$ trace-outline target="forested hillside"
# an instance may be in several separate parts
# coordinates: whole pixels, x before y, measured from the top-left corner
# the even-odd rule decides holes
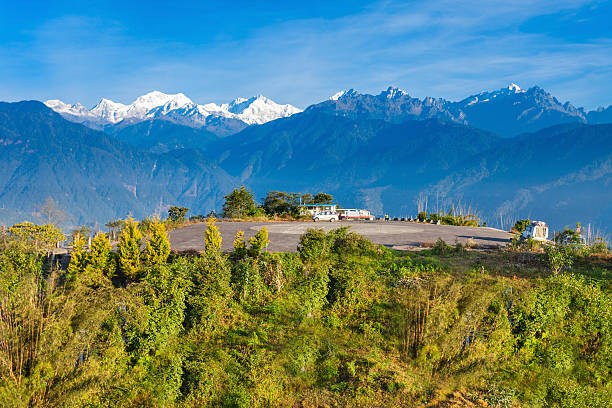
[[[155,222],[140,226],[128,219],[115,253],[104,235],[97,235],[88,251],[84,239],[77,234],[68,270],[58,269],[46,260],[45,245],[57,238],[50,226],[40,228],[24,225],[11,231],[0,244],[0,403],[3,407],[222,407],[341,406],[515,407],[519,406],[610,407],[612,354],[610,278],[612,271],[611,257],[559,248],[547,255],[519,250],[476,252],[438,242],[432,249],[416,253],[397,253],[375,245],[343,228],[329,233],[312,230],[302,236],[298,253],[266,253],[267,232],[265,228],[246,244],[239,232],[232,253],[220,253],[221,239],[212,221],[204,237],[206,249],[203,253],[171,254],[163,224]]]

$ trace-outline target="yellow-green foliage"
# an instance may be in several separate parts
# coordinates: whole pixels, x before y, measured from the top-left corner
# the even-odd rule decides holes
[[[154,219],[149,225],[149,229],[150,235],[145,248],[145,260],[147,265],[161,264],[166,262],[171,250],[170,245],[165,226],[159,219]]]
[[[123,275],[130,280],[136,280],[140,275],[142,271],[141,260],[141,254],[140,249],[142,241],[142,236],[135,221],[130,217],[126,222],[118,244],[119,268]]]
[[[73,238],[72,250],[70,254],[70,261],[67,272],[68,280],[71,282],[75,282],[79,280],[81,275],[85,270],[86,265],[87,261],[87,254],[85,250],[85,240],[80,234],[76,234]]]
[[[215,218],[209,218],[207,222],[207,229],[204,234],[205,250],[211,252],[217,252],[221,250],[222,244],[222,238],[220,233],[218,229],[215,224]]]
[[[236,234],[233,244],[234,249],[234,253],[233,255],[238,258],[243,258],[246,254],[246,244],[244,238],[244,232],[239,230]]]
[[[260,255],[263,249],[267,247],[269,243],[267,227],[264,227],[258,231],[256,235],[249,239],[249,247],[248,252],[249,256],[256,258]]]
[[[343,228],[333,231],[311,230],[302,236],[297,253],[260,253],[240,258],[207,249],[201,256],[176,255],[170,263],[153,264],[140,282],[65,286],[61,273],[45,264],[46,257],[21,245],[0,245],[0,407],[137,407],[316,407],[424,406],[435,407],[484,406],[497,407],[609,407],[612,378],[612,301],[610,281],[612,257],[582,257],[554,276],[544,255],[528,253],[424,250],[416,253],[393,252]],[[105,253],[108,248],[98,236],[92,245],[92,252]]]
[[[8,229],[8,233],[20,240],[30,243],[36,251],[42,250],[47,251],[51,250],[56,244],[64,239],[61,229],[51,224],[39,225],[30,223],[26,221],[12,226]]]
[[[112,247],[105,233],[98,232],[92,241],[91,249],[87,257],[87,265],[85,269],[85,276],[84,283],[91,286],[99,286],[109,283],[115,273],[116,267],[115,261],[111,253]]]

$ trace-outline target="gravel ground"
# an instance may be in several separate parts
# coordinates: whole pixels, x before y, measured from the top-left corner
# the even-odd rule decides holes
[[[350,230],[367,237],[374,242],[391,248],[409,250],[420,247],[422,243],[430,244],[441,238],[449,244],[454,245],[457,241],[463,243],[470,239],[476,244],[483,247],[491,247],[504,246],[510,241],[511,235],[507,232],[496,229],[484,227],[462,227],[408,222],[382,221],[343,221],[334,223],[323,222],[216,222],[223,239],[223,250],[230,250],[233,244],[234,236],[239,230],[244,231],[246,239],[250,238],[266,225],[268,229],[270,242],[269,251],[295,251],[301,235],[311,228],[319,228],[327,231],[342,227],[350,227]],[[203,223],[188,226],[168,232],[173,250],[203,249],[203,235],[207,224]]]

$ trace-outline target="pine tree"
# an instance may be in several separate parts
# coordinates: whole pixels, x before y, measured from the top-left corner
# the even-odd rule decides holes
[[[215,221],[213,218],[209,218],[207,222],[208,227],[204,235],[205,246],[205,250],[211,252],[220,252],[222,245],[222,238],[217,227],[215,225]]]
[[[149,228],[150,236],[145,249],[145,263],[149,266],[162,264],[166,262],[171,250],[170,245],[165,226],[159,219],[154,219]]]
[[[116,266],[111,254],[112,247],[105,233],[98,232],[92,241],[91,249],[88,255],[88,264],[86,268],[87,284],[93,286],[101,286],[105,281],[107,282],[111,279],[115,272]]]
[[[142,235],[137,227],[137,223],[130,217],[126,222],[121,236],[119,240],[118,248],[119,260],[119,267],[122,273],[130,280],[136,280],[139,276],[141,272],[140,252],[140,248],[142,240]]]
[[[76,282],[84,271],[87,263],[87,254],[85,250],[85,240],[80,234],[76,234],[73,238],[73,247],[72,251],[70,255],[70,262],[67,271],[67,278],[68,282],[72,283]]]
[[[263,249],[267,247],[269,243],[267,227],[263,227],[256,235],[249,240],[250,248],[248,249],[248,253],[251,257],[255,258],[259,257]]]
[[[247,252],[246,247],[246,243],[244,239],[244,232],[242,231],[238,231],[235,237],[234,244],[234,252],[233,256],[236,258],[243,258],[246,254]]]

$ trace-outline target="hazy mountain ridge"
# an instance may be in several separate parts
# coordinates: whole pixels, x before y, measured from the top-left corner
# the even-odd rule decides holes
[[[508,140],[457,167],[446,177],[422,190],[422,194],[430,196],[442,196],[448,202],[467,201],[480,204],[479,209],[490,219],[499,219],[500,215],[507,219],[527,216],[555,221],[559,225],[570,225],[579,220],[609,230],[612,217],[612,203],[610,192],[612,188],[612,124],[594,125],[573,124],[556,126]]]

